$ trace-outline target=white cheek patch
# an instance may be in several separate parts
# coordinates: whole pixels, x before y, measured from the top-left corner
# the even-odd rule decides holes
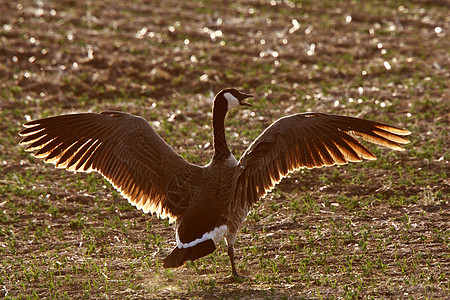
[[[196,245],[209,239],[213,240],[214,244],[216,244],[223,238],[226,233],[228,229],[227,225],[222,225],[220,226],[215,228],[211,231],[206,233],[200,238],[188,243],[182,243],[179,238],[178,233],[177,231],[176,233],[176,237],[177,247],[180,249],[192,247]]]
[[[239,100],[235,97],[229,92],[228,92],[224,94],[224,96],[228,103],[228,109],[229,109],[240,106]]]

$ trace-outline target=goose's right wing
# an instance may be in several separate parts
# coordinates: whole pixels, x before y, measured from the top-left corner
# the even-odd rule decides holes
[[[303,113],[281,118],[268,127],[248,148],[239,161],[240,171],[235,192],[236,202],[245,202],[251,205],[273,188],[280,180],[290,172],[302,168],[314,168],[361,161],[365,159],[373,160],[377,158],[353,137],[359,137],[367,141],[397,150],[403,150],[402,144],[409,143],[409,140],[401,136],[410,135],[409,131],[372,121],[350,117],[317,113]]]
[[[57,168],[64,168],[72,171],[87,172],[96,171],[100,173],[106,178],[134,205],[145,212],[156,213],[160,216],[175,219],[180,215],[179,206],[168,197],[167,185],[174,175],[185,173],[194,176],[198,173],[199,167],[189,164],[179,155],[159,136],[145,119],[121,112],[104,112],[100,114],[88,113],[64,115],[32,121],[23,125],[27,128],[19,133],[24,137],[20,143],[27,146],[26,151],[37,151],[34,156],[45,159],[45,162],[54,163]]]

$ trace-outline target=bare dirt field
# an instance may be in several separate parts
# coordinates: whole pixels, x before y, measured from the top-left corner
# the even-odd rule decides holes
[[[450,298],[450,153],[449,40],[450,17],[448,1],[336,1],[263,1],[176,1],[172,0],[124,1],[23,0],[0,2],[0,297],[7,299],[49,299],[232,298],[240,299],[281,298],[338,298],[439,299]],[[225,87],[233,87],[255,95],[250,108],[230,111],[226,121],[229,145],[238,159],[256,136],[279,117],[300,112],[313,111],[355,116],[388,123],[412,131],[411,142],[403,153],[369,146],[379,160],[337,167],[297,171],[286,178],[251,211],[240,233],[235,249],[238,270],[250,278],[238,284],[230,279],[231,269],[224,242],[211,255],[176,269],[163,269],[162,260],[175,245],[173,225],[135,209],[98,174],[77,174],[53,168],[23,151],[18,133],[26,121],[63,113],[112,110],[124,111],[144,117],[173,148],[192,163],[207,164],[211,156],[211,107],[214,94]]]

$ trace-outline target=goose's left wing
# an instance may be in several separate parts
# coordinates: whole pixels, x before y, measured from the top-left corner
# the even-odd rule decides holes
[[[64,168],[71,171],[86,172],[97,171],[106,178],[134,205],[146,213],[150,212],[174,220],[178,218],[186,207],[190,205],[188,199],[192,198],[191,191],[188,186],[201,171],[199,167],[188,163],[169,146],[155,131],[145,119],[121,112],[102,112],[101,114],[91,113],[72,114],[52,117],[33,121],[24,124],[26,128],[19,133],[23,138],[20,144],[27,145],[26,151],[35,151],[35,157],[45,158],[45,162],[54,163],[57,168]]]
[[[397,150],[405,150],[400,144],[406,144],[410,141],[402,136],[411,134],[410,132],[399,128],[372,121],[351,117],[318,113],[304,113],[285,117],[278,120],[270,126],[253,142],[240,159],[239,164],[241,170],[235,191],[235,200],[252,205],[269,191],[285,176],[290,172],[304,167],[311,168],[362,161],[363,159],[374,160],[377,158],[366,148],[353,137],[359,137],[367,141]]]

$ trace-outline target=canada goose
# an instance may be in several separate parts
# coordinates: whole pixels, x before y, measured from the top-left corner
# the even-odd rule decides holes
[[[224,89],[216,95],[213,106],[213,131],[214,155],[210,163],[204,166],[199,166],[188,163],[169,146],[143,118],[121,112],[83,113],[58,116],[28,122],[20,135],[24,137],[19,144],[27,145],[26,151],[37,151],[33,155],[66,170],[85,172],[97,171],[109,180],[132,204],[146,213],[150,212],[176,222],[176,248],[164,259],[164,267],[178,267],[188,260],[194,260],[213,252],[221,239],[225,238],[234,278],[239,277],[234,261],[233,247],[237,232],[245,219],[252,205],[267,193],[288,173],[303,167],[312,168],[377,159],[374,155],[353,137],[359,137],[367,141],[397,150],[405,150],[401,145],[410,141],[402,136],[409,135],[409,131],[376,122],[351,117],[318,113],[302,113],[280,118],[261,133],[249,147],[238,162],[228,148],[225,136],[224,120],[228,110],[234,107],[251,105],[244,100],[252,96],[233,89]]]

